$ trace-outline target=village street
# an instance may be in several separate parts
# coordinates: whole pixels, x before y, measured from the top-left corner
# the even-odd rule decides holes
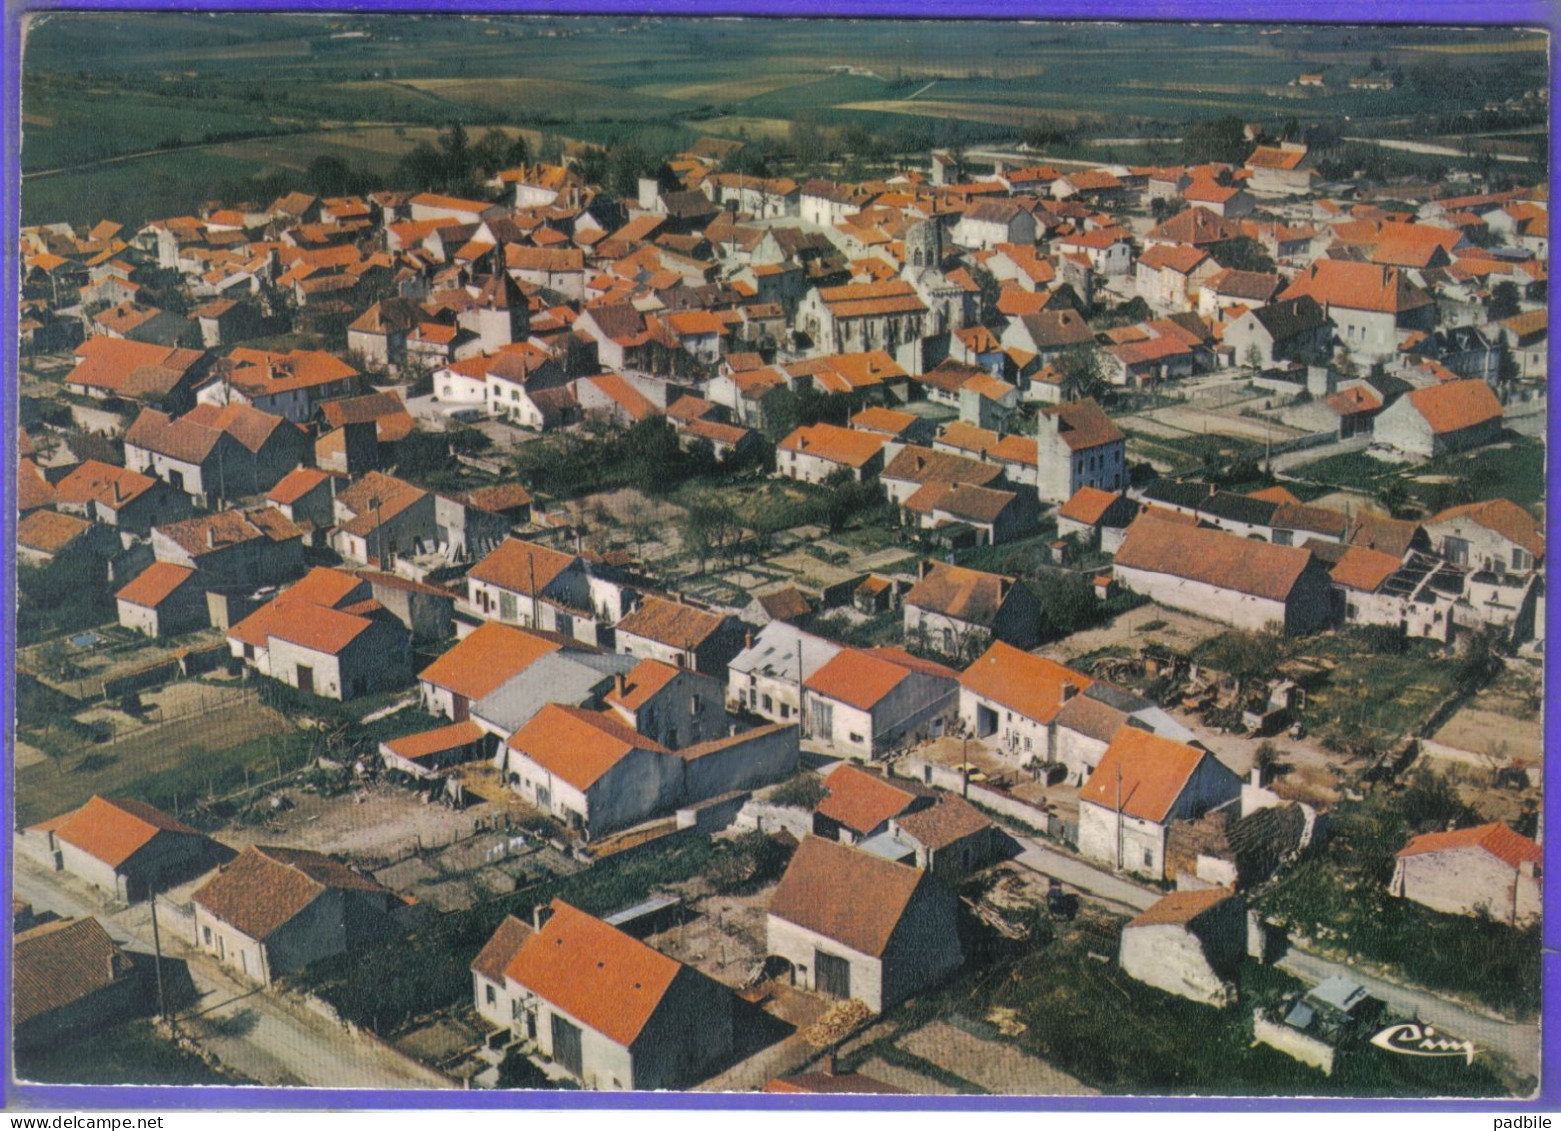
[[[260,1084],[342,1088],[452,1088],[450,1080],[376,1041],[273,994],[238,982],[205,956],[189,948],[173,924],[186,921],[161,911],[160,936],[171,982],[179,966],[186,969],[198,999],[177,1016],[180,1028],[225,1064]],[[154,953],[148,906],[142,903],[111,913],[91,887],[65,873],[54,873],[22,851],[14,856],[13,895],[32,904],[36,913],[51,911],[63,917],[97,916],[115,940],[138,956]]]
[[[1520,1072],[1537,1077],[1539,1061],[1539,1033],[1537,1023],[1514,1023],[1466,1007],[1424,989],[1401,985],[1357,968],[1320,957],[1292,945],[1276,964],[1281,969],[1309,983],[1318,983],[1329,977],[1340,976],[1358,981],[1369,993],[1386,1003],[1392,1012],[1436,1026],[1447,1033],[1473,1041],[1477,1050],[1489,1049],[1506,1058]],[[1024,847],[1015,862],[1042,874],[1054,877],[1111,910],[1136,914],[1154,904],[1162,894],[1027,837],[1014,837]]]

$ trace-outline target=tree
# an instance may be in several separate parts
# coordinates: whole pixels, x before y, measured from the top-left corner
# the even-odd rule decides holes
[[[1060,356],[1055,366],[1063,379],[1060,388],[1063,399],[1067,401],[1096,398],[1104,391],[1106,383],[1098,352],[1093,346],[1078,346],[1070,349]]]
[[[1502,281],[1493,288],[1486,304],[1487,317],[1492,321],[1500,321],[1514,316],[1520,313],[1520,292],[1516,284],[1510,281]]]
[[[501,130],[492,127],[471,148],[471,156],[475,169],[489,178],[502,170],[525,163],[527,147],[523,136],[518,136],[513,140]]]
[[[1286,639],[1276,627],[1259,632],[1236,630],[1224,633],[1208,641],[1201,650],[1200,661],[1236,679],[1239,690],[1252,680],[1269,678],[1286,658],[1288,648]]]
[[[1222,244],[1212,254],[1220,266],[1228,269],[1272,274],[1275,270],[1275,262],[1260,242],[1250,237],[1241,237]]]
[[[1243,119],[1234,115],[1226,115],[1199,122],[1186,132],[1183,143],[1183,160],[1188,164],[1203,164],[1213,162],[1239,164],[1249,155],[1250,146],[1245,137]]]
[[[971,274],[980,289],[980,305],[982,324],[990,329],[998,329],[1007,325],[1007,317],[998,309],[1002,289],[1000,283],[992,273],[984,268],[978,266],[971,269]]]
[[[1377,492],[1378,501],[1386,508],[1392,516],[1398,517],[1409,502],[1409,491],[1402,479],[1395,477],[1386,482]]]
[[[1244,363],[1248,368],[1256,371],[1263,369],[1263,353],[1257,343],[1253,341],[1249,346],[1244,355],[1243,359]]]

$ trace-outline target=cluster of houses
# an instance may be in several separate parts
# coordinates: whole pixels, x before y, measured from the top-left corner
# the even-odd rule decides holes
[[[1256,945],[1241,893],[1315,840],[1320,815],[1235,774],[1192,732],[1151,701],[1029,652],[1048,631],[1040,600],[1024,579],[959,566],[943,551],[1015,541],[1056,520],[1056,557],[1099,555],[1092,590],[1104,599],[1121,590],[1234,627],[1302,634],[1337,625],[1378,625],[1446,643],[1459,631],[1498,626],[1516,642],[1543,639],[1544,529],[1528,510],[1499,498],[1408,520],[1307,504],[1280,486],[1245,494],[1130,474],[1126,436],[1095,398],[1238,366],[1309,396],[1322,428],[1423,460],[1483,446],[1500,436],[1505,403],[1543,386],[1548,248],[1544,187],[1376,204],[1319,182],[1304,145],[1257,142],[1243,165],[1064,170],[1002,162],[985,178],[936,153],[931,170],[860,184],[736,176],[709,145],[671,162],[678,186],[642,179],[635,199],[614,199],[564,165],[525,165],[495,175],[484,200],[397,191],[323,200],[305,193],[122,228],[23,230],[23,347],[73,355],[62,385],[75,404],[119,422],[123,465],[61,453],[40,426],[21,432],[18,555],[36,565],[88,554],[106,562],[121,625],[156,638],[216,628],[236,670],[332,701],[410,689],[440,726],[383,742],[383,765],[423,781],[476,762],[579,843],[748,796],[800,772],[803,748],[837,765],[767,909],[766,952],[799,988],[884,1009],[936,983],[964,961],[953,883],[1001,857],[1004,837],[982,811],[931,784],[866,768],[944,734],[982,740],[1017,773],[1048,774],[1077,791],[1076,849],[1097,866],[1184,885],[1127,925],[1120,960],[1133,977],[1212,1005],[1229,1001],[1231,969]],[[590,554],[516,482],[447,493],[412,482],[399,463],[409,437],[480,420],[530,432],[659,418],[730,465],[756,451],[806,391],[850,405],[849,413],[775,434],[774,474],[808,484],[877,484],[930,559],[906,576],[850,575],[813,593],[767,592],[743,609],[702,604],[619,555]],[[728,988],[598,918],[560,901],[502,925],[471,963],[476,1011],[591,1088],[688,1087],[731,1062],[739,1002]],[[25,832],[62,869],[127,902],[217,868],[192,896],[199,948],[258,985],[394,930],[405,902],[340,859],[255,845],[239,853],[136,801],[100,799]],[[1401,851],[1391,891],[1439,910],[1528,923],[1538,912],[1538,848],[1502,825],[1420,836]],[[19,1022],[40,1032],[111,1003],[132,964],[91,920],[30,926],[17,935]],[[823,604],[901,613],[902,645],[851,647],[808,629]],[[252,347],[284,324],[341,336],[340,351]],[[1109,293],[1143,300],[1142,321],[1093,330]],[[152,283],[174,272],[192,303],[187,317],[156,308]],[[93,970],[75,998],[42,973],[67,960]]]

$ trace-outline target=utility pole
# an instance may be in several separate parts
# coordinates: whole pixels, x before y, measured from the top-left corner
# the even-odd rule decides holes
[[[161,965],[161,959],[160,938],[156,904],[157,894],[154,889],[150,894],[151,921],[154,939],[154,964],[158,1001],[158,1009],[159,1017],[166,1021],[168,1016]]]
[[[1119,759],[1116,766],[1115,830],[1116,834],[1116,868],[1119,872],[1123,866],[1122,796],[1122,771]]]

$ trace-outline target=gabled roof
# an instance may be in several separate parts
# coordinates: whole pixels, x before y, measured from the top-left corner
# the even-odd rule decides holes
[[[1114,505],[1124,496],[1119,492],[1110,492],[1089,486],[1079,487],[1078,491],[1059,508],[1058,517],[1091,525],[1100,522]]]
[[[122,507],[157,486],[158,480],[130,469],[93,460],[85,460],[55,485],[55,495],[58,502],[80,504],[95,502],[113,508]]]
[[[1200,917],[1223,904],[1235,895],[1231,890],[1220,887],[1198,890],[1181,890],[1167,894],[1127,924],[1128,928],[1162,925],[1176,925],[1189,926]]]
[[[534,933],[534,927],[513,915],[507,915],[472,962],[470,967],[472,971],[497,984],[504,984],[505,970],[523,945]]]
[[[18,521],[16,529],[16,541],[19,546],[49,554],[59,552],[90,531],[93,524],[85,519],[48,510],[37,510],[24,516]]]
[[[631,711],[637,711],[673,682],[684,670],[654,659],[643,659],[623,677],[623,688],[621,693],[616,687],[607,697],[607,702]]]
[[[1359,546],[1349,546],[1330,570],[1330,578],[1335,584],[1348,588],[1370,593],[1376,592],[1384,582],[1402,567],[1402,558]]]
[[[267,501],[274,504],[289,505],[295,503],[325,482],[332,478],[332,474],[315,468],[299,467],[289,472],[270,489],[265,496]]]
[[[1537,558],[1543,558],[1545,551],[1545,535],[1537,520],[1527,510],[1508,500],[1499,498],[1450,508],[1425,521],[1430,526],[1458,519],[1467,519],[1486,529],[1498,534]]]
[[[453,646],[420,672],[418,678],[473,701],[483,698],[543,656],[560,650],[559,644],[524,630],[496,622],[486,622]]]
[[[951,484],[956,483],[987,487],[1005,475],[1002,464],[973,459],[908,443],[889,463],[882,473],[882,478],[924,484],[934,483]]]
[[[1214,757],[1206,751],[1132,727],[1122,727],[1112,740],[1093,773],[1079,792],[1079,800],[1103,806],[1114,811],[1118,805],[1120,769],[1120,807],[1125,815],[1158,823],[1163,822],[1203,759]]]
[[[1443,435],[1501,419],[1503,412],[1502,406],[1486,383],[1478,379],[1448,381],[1428,388],[1414,390],[1404,397],[1429,426],[1434,435]]]
[[[13,955],[14,1025],[19,1026],[77,1002],[116,983],[133,969],[134,963],[119,949],[96,918],[55,920],[16,934]]]
[[[1076,452],[1118,442],[1124,442],[1126,437],[1094,400],[1085,400],[1044,407],[1042,415],[1060,423],[1059,434],[1070,450]]]
[[[577,789],[586,791],[634,750],[646,750],[656,753],[671,754],[667,748],[639,734],[613,716],[550,702],[508,740],[508,745]]]
[[[1095,682],[1090,676],[1072,670],[1049,659],[1024,652],[998,640],[960,676],[961,686],[972,693],[998,703],[1042,724],[1049,725],[1073,695],[1084,691]],[[1074,692],[1065,691],[1070,684]]]
[[[863,768],[848,763],[839,765],[824,781],[829,793],[817,806],[816,813],[837,822],[860,835],[867,835],[890,819],[898,816],[926,793],[905,783],[892,782]]]
[[[640,607],[621,619],[616,627],[618,632],[638,636],[686,651],[696,649],[722,627],[724,617],[682,602],[655,597],[647,597]]]
[[[162,832],[206,838],[204,834],[143,802],[127,798],[112,800],[94,796],[81,808],[34,827],[37,831],[50,831],[58,838],[116,869],[149,844]]]
[[[805,680],[805,686],[815,694],[838,700],[858,709],[870,711],[892,691],[911,675],[910,668],[866,651],[844,648]]]
[[[906,605],[950,616],[958,620],[983,626],[990,626],[1008,595],[1018,583],[1012,578],[944,563],[934,563],[903,599]]]
[[[1406,273],[1396,267],[1334,259],[1319,259],[1301,272],[1281,294],[1281,300],[1309,296],[1321,304],[1366,311],[1399,314],[1432,304],[1435,300],[1412,282]]]
[[[688,968],[614,927],[555,898],[550,907],[550,916],[540,929],[524,939],[505,968],[505,977],[620,1046],[630,1046],[637,1040],[675,981]]]
[[[196,571],[170,562],[155,561],[115,594],[116,599],[147,608],[155,608],[196,575]]]
[[[402,736],[386,741],[383,745],[397,756],[412,761],[433,755],[470,746],[480,741],[486,733],[481,726],[469,719],[464,721]]]
[[[883,451],[884,438],[877,433],[850,429],[827,423],[800,426],[782,440],[778,446],[780,450],[803,453],[853,468],[861,468]]]
[[[1092,344],[1094,339],[1088,324],[1078,312],[1069,309],[1021,315],[1018,319],[1028,333],[1033,344],[1039,349],[1053,349]]]
[[[468,571],[468,578],[527,596],[539,596],[560,575],[578,563],[578,558],[532,542],[508,538]]]
[[[916,812],[896,817],[895,823],[903,833],[928,849],[935,852],[969,836],[975,835],[993,827],[993,822],[964,800],[953,796],[942,796],[931,806]]]
[[[1253,309],[1249,313],[1270,335],[1277,342],[1285,342],[1303,333],[1314,331],[1327,323],[1326,313],[1318,302],[1310,295],[1304,294],[1293,298],[1288,298]]]
[[[1210,258],[1206,251],[1192,246],[1176,244],[1158,244],[1147,249],[1137,262],[1141,266],[1157,270],[1168,269],[1186,276]]]
[[[1543,859],[1542,849],[1534,841],[1511,830],[1507,825],[1497,822],[1475,827],[1447,832],[1431,833],[1415,837],[1396,855],[1401,858],[1438,852],[1475,848],[1481,849],[1515,869],[1527,862],[1539,866]]]
[[[767,912],[773,916],[836,941],[850,949],[874,957],[882,956],[914,897],[928,878],[926,873],[858,849],[810,835],[801,842],[772,898]]]
[[[1240,228],[1235,224],[1202,207],[1192,207],[1168,219],[1151,231],[1147,237],[1153,241],[1201,246],[1233,240],[1240,236]]]
[[[292,920],[329,889],[391,895],[382,885],[328,856],[307,850],[251,845],[191,896],[192,901],[250,938],[263,941]]]
[[[1299,548],[1274,545],[1217,530],[1165,522],[1151,516],[1142,516],[1130,526],[1115,559],[1116,566],[1175,576],[1273,601],[1285,601],[1311,562],[1310,553]]]

